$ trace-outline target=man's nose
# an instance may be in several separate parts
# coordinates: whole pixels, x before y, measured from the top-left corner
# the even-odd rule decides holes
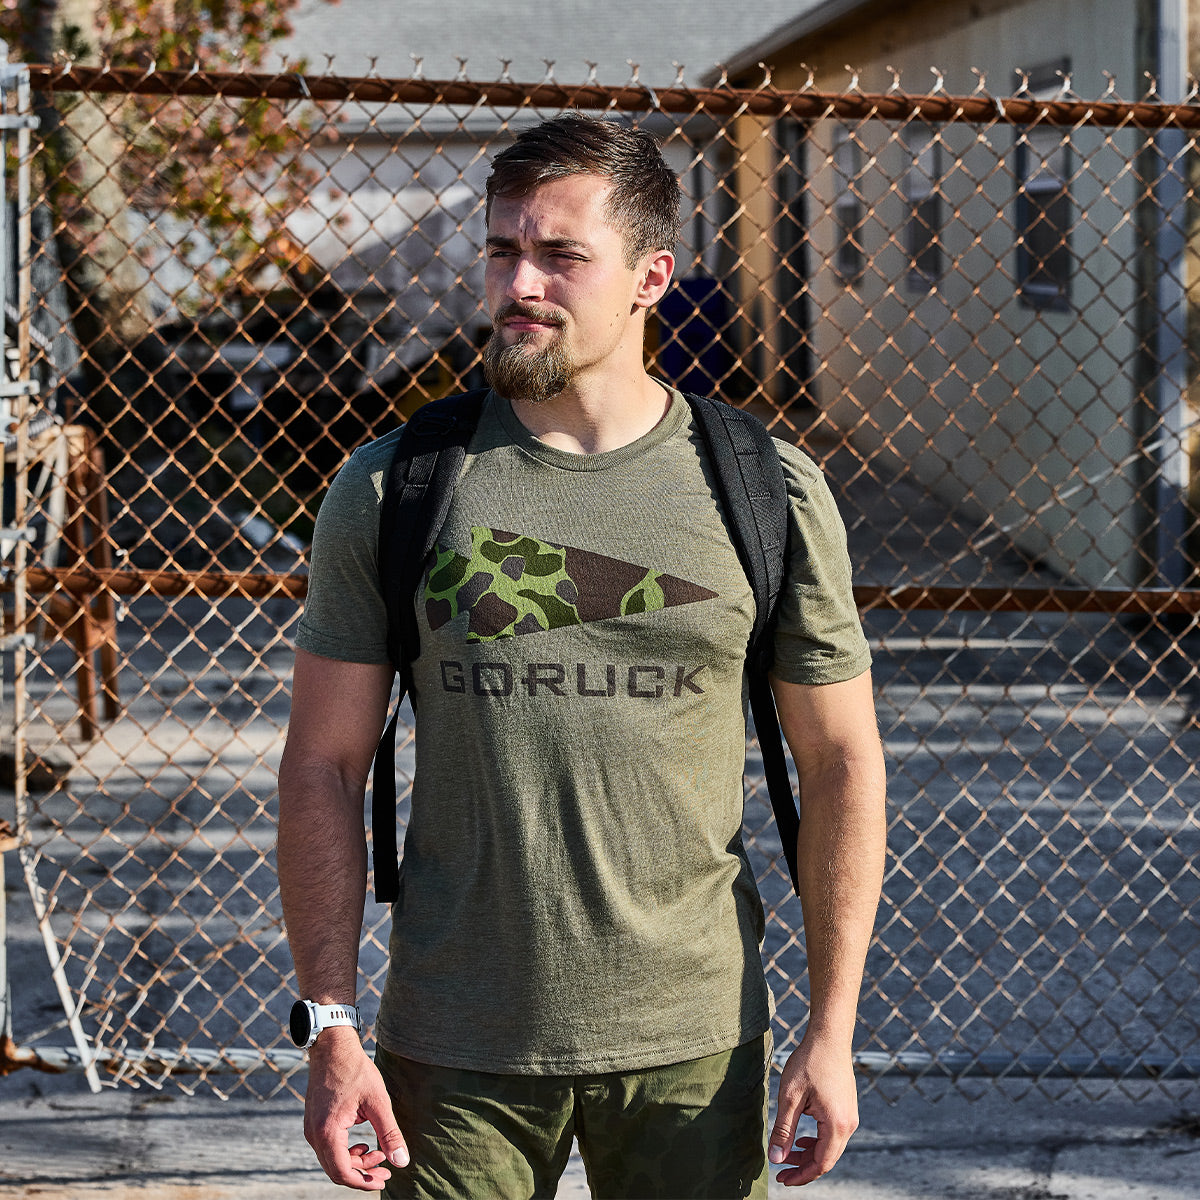
[[[545,285],[544,275],[532,260],[525,256],[520,256],[515,261],[506,294],[510,299],[521,300],[540,299],[544,295]]]

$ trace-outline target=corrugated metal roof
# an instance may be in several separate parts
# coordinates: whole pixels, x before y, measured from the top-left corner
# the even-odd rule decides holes
[[[294,35],[280,46],[292,61],[303,56],[313,71],[325,70],[327,54],[333,55],[332,70],[343,75],[368,74],[373,56],[378,74],[406,78],[414,74],[414,56],[422,60],[421,71],[427,78],[451,78],[460,72],[459,58],[466,59],[465,72],[471,79],[488,80],[502,75],[502,60],[511,60],[509,75],[520,82],[541,80],[547,72],[545,60],[554,60],[553,77],[564,83],[584,82],[594,61],[598,82],[619,85],[631,78],[630,61],[639,64],[638,79],[655,87],[669,86],[676,78],[675,62],[684,66],[685,83],[699,83],[714,67],[793,22],[808,11],[825,7],[826,0],[758,0],[733,8],[723,4],[677,0],[612,0],[600,5],[591,0],[461,0],[439,3],[434,0],[343,0],[333,5],[321,0],[304,0],[293,15]]]

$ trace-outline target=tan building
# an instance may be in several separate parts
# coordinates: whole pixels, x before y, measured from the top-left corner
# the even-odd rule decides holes
[[[1025,555],[1077,583],[1110,587],[1185,583],[1194,571],[1196,543],[1186,550],[1187,432],[1189,427],[1186,280],[1183,189],[1159,182],[1146,135],[1112,129],[788,117],[742,122],[743,165],[733,175],[741,204],[742,300],[772,318],[762,374],[775,400],[810,399],[867,454],[888,456],[955,508],[1003,532]],[[733,59],[731,80],[753,86],[768,63],[775,88],[841,91],[1013,95],[1141,98],[1150,72],[1165,100],[1183,99],[1188,0],[909,0],[826,0]],[[1164,153],[1182,146],[1183,134],[1159,135]]]

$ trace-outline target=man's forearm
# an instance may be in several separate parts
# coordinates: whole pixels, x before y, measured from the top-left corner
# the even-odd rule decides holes
[[[853,1031],[866,956],[872,934],[884,870],[886,829],[882,754],[869,751],[853,758],[801,773],[801,826],[798,842],[798,866],[810,984],[809,1033],[849,1045]]]
[[[302,995],[321,1003],[352,1003],[356,995],[358,952],[365,899],[366,845],[362,817],[363,786],[330,767],[289,758],[286,750],[279,775],[280,813],[277,857],[281,896],[287,934]]]
[[[779,717],[797,766],[801,790],[801,823],[798,841],[798,876],[809,971],[810,1013],[804,1037],[786,1062],[780,1079],[776,1119],[770,1138],[769,1161],[786,1166],[777,1179],[784,1187],[805,1185],[833,1168],[858,1124],[858,1104],[851,1052],[860,989],[882,883],[886,833],[883,756],[875,721],[870,675],[865,674],[841,683],[808,687],[774,681]],[[797,1138],[798,1120],[803,1113],[817,1120],[817,1136]]]

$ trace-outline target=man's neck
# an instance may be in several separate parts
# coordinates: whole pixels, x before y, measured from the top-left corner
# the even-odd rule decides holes
[[[670,406],[671,392],[640,369],[632,378],[622,382],[609,379],[598,381],[578,380],[561,394],[543,403],[532,404],[518,400],[511,401],[512,411],[524,427],[542,442],[557,449],[576,454],[595,454],[620,448],[642,438],[660,423]]]

